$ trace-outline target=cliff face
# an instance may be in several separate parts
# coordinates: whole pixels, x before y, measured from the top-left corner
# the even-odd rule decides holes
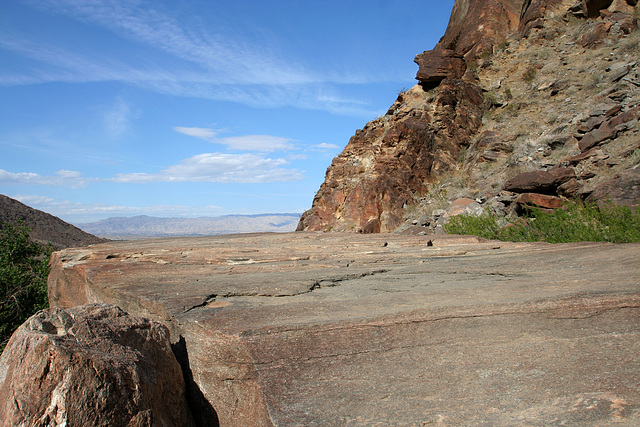
[[[412,214],[431,202],[434,188],[448,187],[456,180],[454,192],[449,188],[449,196],[489,199],[497,197],[504,188],[505,181],[520,172],[546,171],[554,166],[570,166],[568,159],[601,145],[602,140],[585,149],[588,143],[578,144],[580,120],[592,117],[588,110],[598,104],[616,106],[617,111],[604,119],[613,119],[618,113],[630,116],[625,129],[617,128],[614,138],[625,133],[637,134],[637,87],[633,81],[629,83],[622,101],[608,98],[622,83],[601,76],[609,72],[605,67],[588,70],[588,64],[570,69],[585,54],[590,62],[608,60],[619,67],[619,61],[627,60],[623,68],[633,75],[638,66],[624,56],[637,52],[638,5],[635,0],[584,0],[577,3],[573,0],[456,0],[445,35],[433,49],[416,56],[418,85],[401,94],[385,115],[369,123],[353,136],[343,151],[332,163],[310,209],[302,217],[297,230],[377,232],[394,231],[406,224]],[[549,138],[551,132],[562,127],[562,158],[557,151],[552,159],[537,159],[521,153],[532,146],[532,139]],[[587,197],[608,177],[622,168],[632,169],[635,165],[619,160],[617,168],[604,170],[588,182],[577,182],[569,197]],[[563,95],[575,95],[574,86],[590,86],[595,90],[580,92],[582,102],[565,102]],[[553,106],[559,119],[545,123],[542,109]],[[561,62],[554,56],[563,48]],[[547,99],[535,99],[546,92]],[[515,124],[520,134],[514,135]]]
[[[343,152],[334,160],[314,201],[314,207],[303,215],[300,225],[307,230],[320,230],[376,232],[386,232],[392,230],[402,223],[402,212],[405,205],[412,203],[415,194],[424,193],[435,172],[448,170],[457,157],[462,143],[470,138],[481,123],[482,92],[477,85],[458,79],[446,79],[435,94],[427,93],[418,86],[400,96],[387,115],[367,124],[364,129],[356,132]]]

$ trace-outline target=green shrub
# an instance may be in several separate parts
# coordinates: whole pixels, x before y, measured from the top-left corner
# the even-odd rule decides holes
[[[496,217],[489,213],[485,213],[480,216],[464,215],[460,215],[452,217],[447,224],[443,225],[446,233],[455,234],[474,235],[488,239],[499,239],[499,233],[500,229]]]
[[[600,208],[596,203],[586,204],[574,202],[566,205],[564,209],[557,209],[551,212],[546,212],[537,208],[531,208],[528,214],[529,218],[525,224],[515,224],[502,230],[501,235],[502,240],[523,241],[545,241],[551,243],[557,243],[586,241],[623,243],[640,241],[640,210],[636,214],[627,206],[617,206],[610,203]]]
[[[505,96],[507,100],[509,100],[513,99],[513,95],[511,89],[509,88],[505,88],[504,91]]]
[[[640,210],[634,213],[628,206],[617,206],[610,203],[600,207],[596,204],[584,204],[577,202],[570,202],[563,208],[548,212],[538,208],[529,208],[525,220],[520,219],[500,228],[497,219],[490,214],[486,214],[481,217],[461,216],[455,217],[444,227],[446,232],[456,234],[471,234],[490,239],[499,239],[505,241],[543,241],[551,243],[560,243],[584,241],[624,243],[640,241]]]
[[[6,222],[0,222],[0,352],[2,352],[12,333],[29,317],[37,311],[48,307],[47,292],[47,278],[49,271],[48,261],[52,251],[51,247],[38,244],[29,240],[29,229],[21,223],[14,224]]]

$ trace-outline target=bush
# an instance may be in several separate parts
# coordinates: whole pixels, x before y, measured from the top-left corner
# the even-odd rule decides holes
[[[494,240],[499,238],[499,234],[500,228],[494,215],[485,212],[482,216],[460,215],[450,218],[449,222],[444,225],[444,228],[447,233],[454,234],[473,235]]]
[[[610,203],[600,207],[596,204],[583,204],[579,202],[570,202],[563,208],[548,212],[538,208],[529,208],[525,220],[513,221],[504,227],[500,228],[497,220],[493,215],[487,214],[481,217],[459,216],[454,218],[444,227],[446,232],[457,234],[471,234],[491,239],[499,239],[505,241],[543,241],[551,243],[560,243],[584,241],[624,243],[640,241],[640,209],[635,212],[627,206],[617,206]]]
[[[0,222],[0,352],[2,352],[12,333],[29,317],[37,311],[48,307],[47,290],[47,278],[49,271],[48,261],[53,247],[35,243],[29,240],[29,229],[21,223]]]

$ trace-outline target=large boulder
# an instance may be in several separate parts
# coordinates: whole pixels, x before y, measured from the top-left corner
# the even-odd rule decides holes
[[[536,193],[544,193],[542,194],[553,192],[556,186],[556,178],[551,173],[543,171],[533,171],[529,172],[524,172],[517,175],[507,181],[504,186],[504,189],[511,192],[520,193],[527,193],[531,192]]]
[[[636,168],[621,172],[615,175],[610,179],[599,185],[588,197],[586,201],[595,201],[600,204],[604,204],[612,202],[618,205],[625,205],[637,209],[640,204],[640,169]]]
[[[171,350],[168,329],[157,322],[129,315],[116,306],[105,304],[78,306],[67,310],[55,308],[39,312],[26,321],[12,336],[0,359],[0,425],[9,426],[192,426],[193,422],[185,399],[185,386],[181,369]]]

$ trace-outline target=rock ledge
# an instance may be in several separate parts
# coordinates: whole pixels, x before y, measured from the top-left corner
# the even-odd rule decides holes
[[[93,302],[111,302],[134,314],[160,320],[170,329],[172,341],[184,340],[194,381],[215,409],[222,426],[357,425],[421,425],[426,422],[447,425],[639,425],[640,419],[640,244],[521,244],[479,240],[470,236],[408,236],[393,234],[360,235],[351,233],[292,233],[227,236],[108,243],[82,249],[68,249],[54,254],[49,284],[52,303],[63,308]]]

